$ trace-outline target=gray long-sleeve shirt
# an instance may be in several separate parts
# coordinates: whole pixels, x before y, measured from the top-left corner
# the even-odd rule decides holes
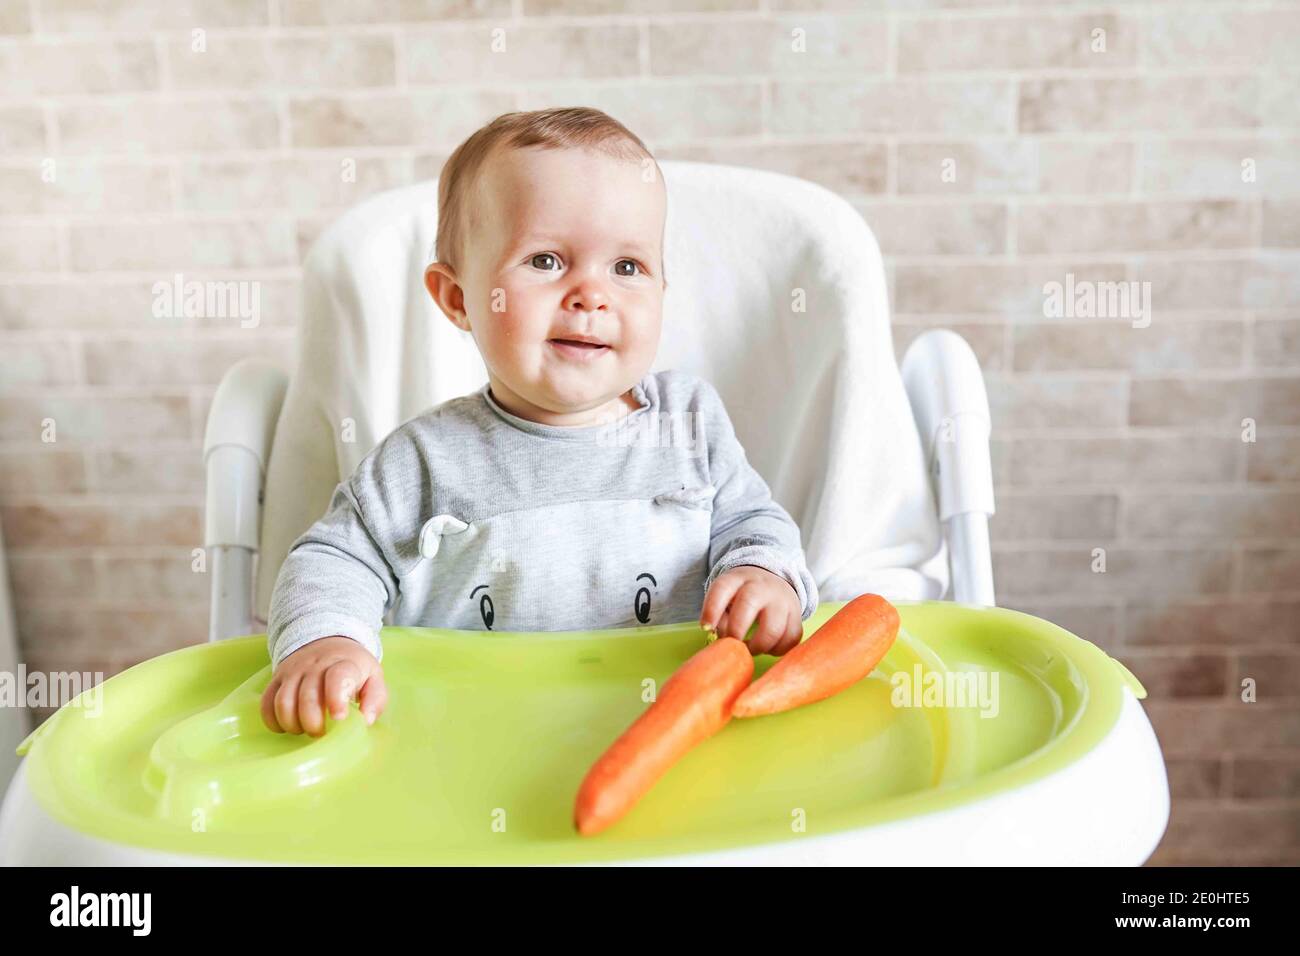
[[[711,384],[682,370],[648,373],[632,390],[640,407],[613,423],[574,427],[541,424],[512,415],[497,404],[488,386],[429,409],[393,431],[362,460],[351,477],[337,486],[326,514],[295,540],[278,575],[270,606],[267,639],[274,664],[313,640],[337,634],[354,638],[382,660],[379,630],[385,621],[394,625],[506,631],[549,631],[631,627],[698,620],[708,588],[719,574],[739,565],[757,565],[781,576],[794,588],[805,621],[818,607],[817,587],[806,565],[798,527],[747,460],[719,395]]]

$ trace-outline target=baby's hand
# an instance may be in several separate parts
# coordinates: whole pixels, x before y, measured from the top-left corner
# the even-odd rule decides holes
[[[387,692],[380,663],[362,644],[348,637],[332,636],[311,641],[281,661],[262,697],[261,712],[265,725],[274,732],[306,733],[317,738],[324,733],[324,708],[328,709],[336,721],[347,717],[349,701],[359,696],[362,714],[371,725],[387,704]]]
[[[790,583],[780,576],[757,566],[741,565],[724,572],[715,578],[705,599],[700,620],[701,627],[720,636],[733,636],[743,641],[756,618],[759,626],[747,642],[752,655],[764,653],[781,656],[799,644],[803,634],[802,610],[796,591]]]

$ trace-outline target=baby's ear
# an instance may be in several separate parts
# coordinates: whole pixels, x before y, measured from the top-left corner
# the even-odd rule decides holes
[[[464,293],[457,280],[454,270],[447,264],[434,262],[427,267],[424,274],[425,287],[437,306],[451,322],[464,331],[469,331],[467,317],[464,305]]]

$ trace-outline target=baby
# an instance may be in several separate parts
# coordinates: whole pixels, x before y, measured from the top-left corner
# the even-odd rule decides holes
[[[667,197],[660,168],[638,136],[594,108],[566,108],[503,115],[469,137],[449,158],[441,175],[436,260],[425,272],[426,288],[448,320],[472,335],[489,375],[479,391],[434,406],[390,433],[338,487],[326,514],[294,542],[275,582],[267,636],[275,673],[262,698],[262,718],[273,732],[323,734],[325,712],[341,720],[353,698],[371,724],[387,705],[379,631],[390,609],[396,625],[515,631],[581,630],[698,621],[705,630],[746,639],[752,653],[781,655],[797,645],[819,598],[801,546],[799,529],[749,464],[714,386],[681,370],[650,373],[660,338],[665,277],[663,244]]]

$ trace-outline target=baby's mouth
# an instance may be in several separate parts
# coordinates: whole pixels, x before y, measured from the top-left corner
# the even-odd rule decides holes
[[[589,342],[567,339],[548,339],[553,344],[568,346],[583,349],[594,350],[606,349],[610,347],[600,343]]]

